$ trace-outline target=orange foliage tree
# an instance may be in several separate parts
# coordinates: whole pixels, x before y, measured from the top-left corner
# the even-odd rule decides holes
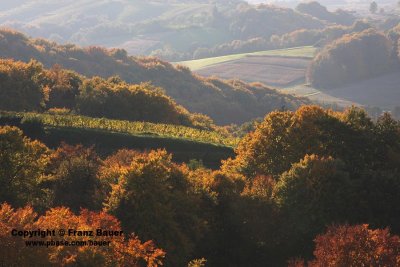
[[[88,240],[100,242],[104,241],[106,242],[110,241],[109,245],[97,246],[45,246],[27,247],[25,242],[31,240],[40,240],[47,242],[61,240],[60,237],[51,236],[42,238],[36,237],[32,239],[13,236],[10,235],[13,229],[30,231],[38,229],[65,229],[68,233],[68,229],[88,231],[99,229],[120,232],[121,228],[118,220],[112,216],[103,212],[98,213],[85,210],[81,210],[80,214],[76,215],[67,208],[63,207],[55,208],[47,211],[45,215],[38,217],[31,207],[22,208],[15,210],[8,204],[2,204],[0,207],[0,263],[5,266],[98,266],[144,266],[153,267],[161,265],[165,254],[162,250],[155,247],[151,240],[143,243],[136,236],[132,235],[127,238],[124,234],[112,237],[96,236],[96,232],[92,237],[82,236],[73,236],[65,235],[62,239],[69,242],[84,241],[89,242]]]
[[[124,229],[131,231],[135,230],[142,238],[154,240],[167,251],[168,255],[166,261],[174,266],[181,266],[189,261],[196,243],[201,237],[205,227],[205,222],[201,220],[201,214],[199,209],[200,199],[193,189],[188,177],[189,168],[173,163],[171,157],[164,149],[136,155],[125,151],[115,155],[121,160],[120,171],[107,172],[103,173],[105,179],[118,182],[111,185],[111,191],[105,203],[105,210],[119,218]],[[112,157],[105,161],[111,166],[117,167]],[[131,160],[124,158],[132,156]],[[117,175],[113,180],[112,175]]]
[[[72,71],[62,69],[60,65],[54,65],[50,70],[46,71],[47,85],[49,89],[48,92],[48,98],[46,102],[46,108],[62,108],[73,109],[76,104],[76,98],[79,93],[79,87],[81,86],[83,78],[76,73]]]
[[[245,175],[250,178],[260,175],[271,175],[275,178],[290,168],[292,164],[300,161],[307,154],[315,154],[321,156],[332,157],[343,160],[349,169],[357,171],[369,166],[373,169],[383,168],[390,169],[396,169],[400,161],[400,130],[399,123],[390,118],[383,118],[374,124],[364,111],[354,107],[344,112],[335,112],[316,106],[304,106],[293,112],[289,111],[283,112],[272,112],[265,117],[264,121],[259,124],[254,132],[250,133],[243,138],[236,149],[237,158],[226,161],[224,168],[232,169]],[[389,164],[384,164],[385,160]]]
[[[105,117],[117,119],[144,121],[165,123],[190,125],[189,112],[182,107],[177,105],[175,101],[164,93],[161,88],[155,87],[148,83],[143,83],[135,85],[128,84],[117,77],[112,77],[107,80],[97,77],[84,80],[80,89],[80,93],[77,103],[77,109],[81,114],[96,117]]]
[[[97,176],[97,174],[101,161],[95,152],[93,148],[85,148],[81,145],[73,146],[65,144],[61,144],[59,148],[50,155],[49,163],[47,167],[47,177],[46,181],[51,189],[53,206],[67,206],[76,212],[81,208],[100,209],[101,205],[100,188],[100,181]]]
[[[0,109],[7,110],[21,111],[28,110],[40,111],[44,106],[45,93],[44,84],[44,77],[43,66],[39,63],[33,60],[28,63],[19,62],[15,62],[12,60],[0,60],[0,83],[1,87],[0,96]]]
[[[328,156],[335,155],[339,153],[343,154],[343,150],[348,144],[348,140],[350,136],[348,127],[329,111],[323,109],[317,106],[303,106],[295,112],[273,112],[267,115],[262,123],[257,126],[256,130],[243,138],[236,149],[237,156],[234,162],[230,161],[226,162],[227,166],[231,165],[238,171],[251,178],[257,175],[272,175],[275,177],[290,168],[292,164],[303,158],[305,154],[316,154],[324,156]],[[339,130],[341,135],[335,136]]]
[[[315,238],[316,247],[314,251],[315,259],[308,262],[307,266],[312,267],[324,266],[328,267],[343,266],[355,267],[358,266],[400,266],[400,238],[396,235],[391,235],[388,229],[379,229],[373,230],[369,229],[368,224],[363,225],[349,226],[348,225],[340,226],[330,226],[325,234],[319,235]],[[289,263],[289,266],[305,266],[304,261],[300,260],[296,260]]]
[[[17,206],[23,206],[27,204],[41,204],[45,205],[46,200],[46,195],[40,185],[43,177],[44,171],[48,161],[49,151],[47,147],[38,141],[33,141],[23,135],[22,131],[15,127],[4,126],[6,127],[0,127],[0,181],[1,185],[0,190],[0,202],[6,201]]]

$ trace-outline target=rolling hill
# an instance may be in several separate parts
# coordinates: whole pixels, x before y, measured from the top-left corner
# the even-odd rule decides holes
[[[308,65],[316,52],[316,48],[308,45],[303,47],[298,47],[285,49],[269,50],[250,53],[236,54],[225,56],[186,61],[175,63],[189,67],[193,71],[203,76],[217,76],[226,79],[236,78],[248,82],[261,82],[268,85],[281,88],[303,83],[305,82],[305,76]]]
[[[316,48],[308,46],[285,49],[270,50],[252,53],[235,54],[231,55],[187,61],[178,62],[175,64],[180,64],[188,67],[197,74],[205,76],[210,76],[215,75],[225,79],[230,79],[237,78],[247,82],[254,82],[259,81],[279,89],[280,92],[307,98],[316,103],[332,106],[337,106],[341,108],[354,105],[368,107],[378,107],[386,111],[392,110],[397,106],[399,106],[400,96],[398,72],[390,73],[362,81],[352,83],[342,86],[335,86],[327,89],[315,88],[305,83],[305,76],[307,68],[317,50]]]
[[[83,48],[73,45],[61,45],[41,39],[31,39],[20,33],[8,30],[0,30],[0,58],[10,58],[27,62],[34,58],[48,67],[58,64],[64,68],[73,70],[89,77],[95,76],[108,77],[117,75],[127,82],[137,84],[150,81],[153,85],[162,87],[168,95],[175,99],[177,103],[185,107],[191,112],[196,112],[208,115],[218,124],[242,123],[255,118],[264,116],[268,112],[284,107],[288,109],[294,109],[303,104],[309,103],[308,99],[302,99],[278,92],[261,84],[247,84],[238,80],[225,81],[217,78],[203,78],[194,74],[186,67],[174,67],[169,63],[153,58],[127,56],[127,51],[119,49],[109,50],[99,47],[91,47]]]
[[[215,65],[233,61],[249,57],[275,56],[280,57],[287,57],[313,58],[314,54],[315,54],[316,48],[309,46],[302,47],[296,47],[284,49],[269,50],[256,52],[244,53],[239,54],[235,54],[224,56],[215,57],[193,60],[177,62],[173,64],[183,65],[189,68],[193,71],[204,69]]]

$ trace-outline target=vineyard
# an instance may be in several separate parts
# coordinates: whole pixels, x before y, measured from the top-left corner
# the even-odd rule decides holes
[[[19,118],[23,121],[40,123],[46,127],[66,128],[85,129],[93,129],[127,134],[137,136],[156,136],[162,138],[166,138],[183,139],[191,141],[211,144],[215,145],[232,147],[236,146],[238,140],[237,138],[227,137],[217,132],[207,131],[183,126],[166,124],[158,124],[146,122],[136,122],[117,120],[113,120],[102,118],[93,118],[84,116],[72,115],[58,115],[50,114],[28,113],[6,112],[0,112],[0,117],[12,117]]]

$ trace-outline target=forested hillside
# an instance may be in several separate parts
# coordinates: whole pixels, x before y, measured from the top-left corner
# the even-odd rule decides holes
[[[309,69],[308,80],[313,86],[325,88],[334,88],[352,82],[354,82],[380,75],[395,70],[398,65],[399,58],[396,53],[397,49],[386,35],[373,29],[368,29],[362,32],[346,35],[338,39],[331,44],[327,45],[314,59]]]
[[[144,153],[123,149],[106,157],[97,155],[93,148],[63,144],[53,149],[28,138],[16,127],[0,127],[0,178],[3,185],[0,190],[0,202],[8,202],[0,206],[0,260],[7,265],[17,262],[20,266],[33,265],[85,265],[94,263],[109,266],[118,263],[131,266],[161,266],[185,266],[191,261],[190,266],[251,266],[306,266],[343,265],[344,262],[361,266],[398,266],[400,250],[399,170],[400,162],[400,124],[386,113],[375,123],[362,110],[355,108],[342,112],[335,112],[315,106],[304,106],[296,111],[272,112],[253,131],[243,138],[236,150],[236,156],[224,162],[219,170],[212,171],[197,164],[175,164],[166,151],[161,150]],[[60,228],[64,227],[103,228],[134,232],[135,236],[122,236],[116,240],[107,236],[102,239],[111,241],[111,246],[79,248],[65,246],[27,250],[22,237],[11,237],[9,233],[13,228],[34,229],[38,227]],[[83,241],[85,237],[75,236],[66,239]],[[151,241],[142,243],[138,238]]]
[[[33,61],[26,63],[9,60],[0,60],[0,83],[1,87],[0,96],[0,109],[14,111],[32,111],[41,112],[50,110],[67,113],[71,112],[94,117],[104,117],[114,119],[122,119],[134,121],[143,121],[184,125],[201,127],[201,123],[209,123],[203,127],[212,127],[212,121],[203,115],[190,113],[182,107],[177,105],[172,99],[164,94],[160,88],[156,88],[148,84],[133,85],[125,83],[119,77],[112,77],[107,80],[97,77],[89,79],[83,77],[74,72],[65,70],[57,66],[49,70],[43,68],[40,63]]]
[[[247,84],[236,80],[224,81],[214,77],[210,78],[202,78],[193,74],[185,67],[174,67],[170,64],[154,58],[140,58],[128,56],[125,50],[119,49],[108,50],[100,47],[81,48],[74,45],[61,45],[41,39],[30,39],[20,33],[9,30],[1,30],[0,35],[0,57],[13,59],[28,62],[33,58],[50,68],[57,64],[64,68],[73,70],[88,77],[99,76],[106,78],[117,75],[126,82],[137,84],[150,81],[155,86],[162,87],[168,96],[172,97],[177,103],[183,106],[191,112],[201,113],[210,116],[217,124],[241,123],[254,118],[263,116],[267,113],[276,109],[294,109],[304,103],[309,103],[304,99],[299,99],[289,95],[279,93],[275,90],[266,87],[260,84]],[[91,83],[97,83],[96,77]],[[160,92],[151,92],[154,96]],[[83,83],[87,87],[90,83]]]
[[[356,17],[353,15],[343,10],[337,10],[333,12],[328,11],[326,7],[322,6],[319,2],[315,1],[312,1],[308,2],[304,2],[297,5],[296,10],[302,13],[311,15],[312,16],[324,21],[327,21],[341,25],[350,25],[355,21]]]
[[[196,59],[234,54],[259,51],[282,48],[290,48],[302,46],[311,46],[321,47],[343,36],[343,35],[362,31],[371,27],[373,27],[368,23],[361,20],[357,20],[351,26],[335,25],[330,25],[321,29],[310,29],[302,28],[279,35],[280,34],[274,34],[268,38],[262,37],[257,37],[241,40],[236,40],[226,43],[220,44],[210,48],[202,47],[197,49],[193,56],[194,59]],[[169,56],[173,57],[173,55],[166,55],[161,54],[159,55],[168,59]]]

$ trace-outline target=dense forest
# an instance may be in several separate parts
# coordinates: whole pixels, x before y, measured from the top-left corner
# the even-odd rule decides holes
[[[157,266],[162,262],[167,266],[183,266],[192,261],[189,266],[221,266],[279,266],[287,264],[298,266],[309,260],[309,266],[340,266],[347,262],[361,265],[398,266],[400,243],[399,236],[391,235],[388,230],[373,230],[390,227],[392,233],[399,234],[399,206],[400,124],[386,114],[374,123],[362,110],[355,108],[342,112],[335,112],[314,106],[304,106],[296,111],[272,112],[253,131],[243,138],[236,149],[236,156],[224,162],[219,170],[212,171],[201,166],[174,163],[167,151],[159,150],[143,153],[130,150],[120,150],[105,158],[99,157],[92,148],[62,144],[57,149],[50,149],[42,143],[28,138],[17,127],[0,127],[1,169],[2,188],[0,194],[0,201],[9,203],[1,206],[0,215],[2,247],[1,258],[5,264],[15,263],[14,253],[18,253],[18,264],[57,265],[63,264],[86,265],[98,264],[110,266],[117,260],[123,265],[140,266],[139,261],[148,266]],[[68,248],[25,251],[20,239],[10,239],[8,230],[17,227],[59,227],[72,224],[90,228],[110,225],[127,233],[134,232],[137,236],[121,238],[111,246],[96,250]]]

